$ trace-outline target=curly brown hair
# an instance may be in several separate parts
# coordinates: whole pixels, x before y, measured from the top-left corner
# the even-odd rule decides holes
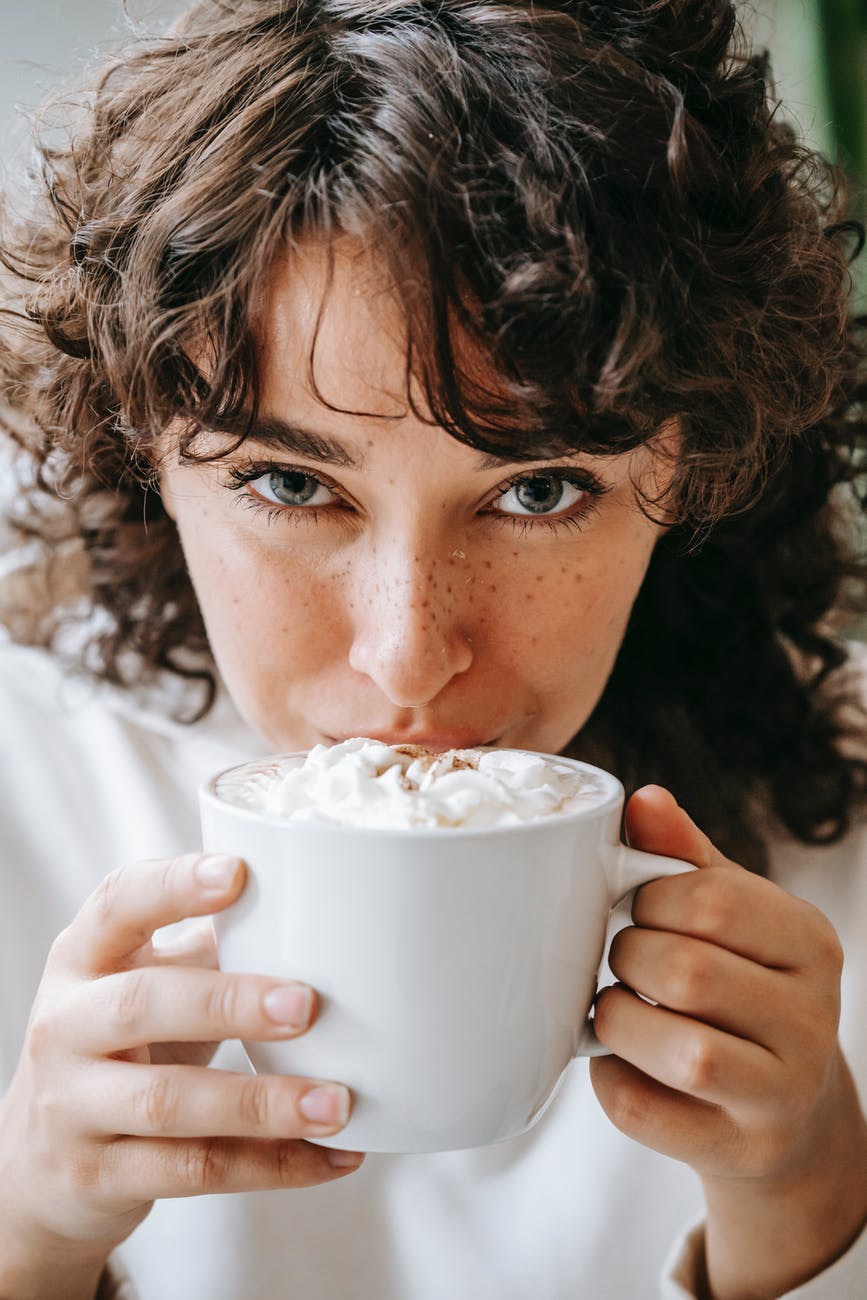
[[[181,455],[196,458],[196,435],[257,417],[257,305],[274,259],[297,239],[354,234],[375,248],[401,298],[408,329],[407,369],[425,398],[417,414],[475,448],[521,460],[576,450],[604,456],[637,447],[675,418],[682,434],[676,475],[665,507],[676,523],[659,542],[603,699],[572,748],[612,765],[628,787],[650,779],[665,783],[722,847],[760,870],[768,815],[805,842],[842,836],[867,789],[867,765],[840,743],[854,729],[843,665],[843,618],[863,597],[857,481],[867,434],[863,333],[847,312],[850,256],[859,239],[841,174],[799,142],[769,93],[767,56],[749,53],[731,4],[716,0],[565,1],[491,0],[199,0],[168,37],[141,43],[105,69],[82,104],[67,146],[43,145],[40,196],[3,238],[5,345],[0,362],[0,421],[35,471],[17,498],[16,525],[54,553],[76,542],[85,559],[86,609],[100,613],[82,655],[93,673],[120,685],[166,669],[204,683],[203,716],[214,695],[204,630],[175,529],[153,487],[156,440],[179,419]],[[32,637],[55,642],[74,606],[57,597]],[[483,383],[466,356],[489,357],[498,383]]]

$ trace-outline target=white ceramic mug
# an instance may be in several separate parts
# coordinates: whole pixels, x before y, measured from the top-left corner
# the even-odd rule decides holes
[[[298,1040],[243,1044],[254,1070],[341,1081],[353,1091],[353,1111],[347,1126],[321,1145],[380,1152],[429,1152],[485,1145],[518,1135],[533,1126],[551,1101],[572,1057],[603,1052],[587,1018],[595,994],[610,910],[628,891],[652,879],[692,869],[682,861],[637,851],[619,842],[624,789],[608,772],[557,756],[555,761],[591,772],[604,786],[600,798],[572,811],[501,828],[369,828],[298,822],[231,803],[246,777],[304,754],[251,762],[213,777],[199,790],[204,848],[244,858],[249,880],[239,902],[214,918],[221,969],[305,981],[319,992],[321,1008],[316,1024]]]

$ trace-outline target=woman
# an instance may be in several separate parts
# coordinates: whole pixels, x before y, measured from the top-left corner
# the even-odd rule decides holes
[[[855,937],[865,914],[864,732],[856,656],[842,640],[864,570],[856,557],[863,354],[845,311],[852,238],[837,177],[795,141],[767,104],[763,62],[738,53],[729,3],[364,3],[200,0],[168,38],[128,53],[94,87],[66,149],[44,149],[46,188],[29,216],[7,234],[3,419],[19,485],[8,514],[25,542],[7,563],[5,590],[3,856],[5,981],[27,992],[3,1017],[4,1100],[0,1121],[0,1292],[18,1297],[374,1297],[678,1296],[831,1298],[864,1292],[867,1132],[856,1089],[867,1084],[863,959]],[[571,1072],[547,1116],[523,1139],[485,1150],[401,1158],[330,1152],[303,1139],[340,1130],[352,1101],[342,1082],[242,1076],[228,1040],[302,1034],[317,1016],[316,990],[217,972],[207,918],[244,890],[243,863],[196,854],[195,782],[228,762],[356,734],[442,746],[491,744],[575,753],[611,766],[633,792],[624,826],[632,844],[694,863],[700,870],[644,887],[609,954],[616,982],[597,999],[596,1030],[614,1054]],[[840,1044],[841,939],[847,951]]]

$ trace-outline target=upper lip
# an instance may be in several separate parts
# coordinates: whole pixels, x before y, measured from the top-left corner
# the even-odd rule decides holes
[[[492,737],[465,730],[417,733],[401,733],[373,729],[357,731],[343,736],[336,736],[325,733],[328,740],[339,743],[354,736],[360,736],[392,746],[397,745],[411,745],[433,750],[476,748],[494,744],[499,737],[499,733]]]

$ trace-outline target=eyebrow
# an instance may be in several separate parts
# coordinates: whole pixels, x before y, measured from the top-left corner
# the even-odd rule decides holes
[[[315,462],[358,471],[364,468],[364,456],[354,455],[337,439],[292,423],[275,416],[261,415],[251,422],[247,417],[217,419],[210,426],[213,431],[252,441],[268,449],[296,455]],[[519,464],[548,459],[544,456],[530,457],[523,461],[509,455],[499,456],[479,451],[475,472],[488,471],[512,464]]]

